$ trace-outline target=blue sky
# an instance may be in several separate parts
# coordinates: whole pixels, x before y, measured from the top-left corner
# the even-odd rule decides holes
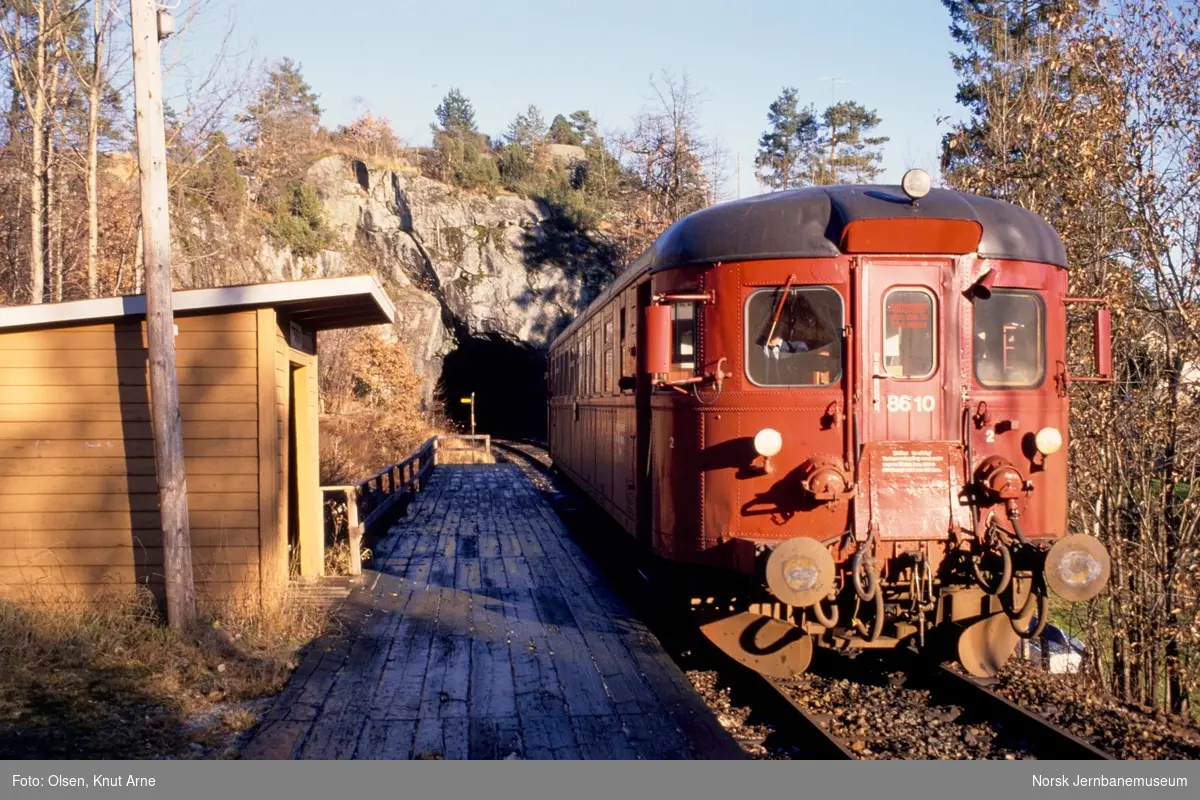
[[[237,21],[237,45],[271,61],[287,55],[301,63],[306,77],[320,95],[327,125],[345,123],[364,108],[390,119],[397,134],[412,144],[427,144],[433,111],[449,87],[459,87],[475,104],[480,129],[497,136],[515,115],[533,102],[549,122],[553,115],[586,107],[607,131],[625,127],[649,97],[648,77],[664,69],[687,73],[694,86],[705,89],[704,123],[729,152],[728,194],[736,193],[736,159],[741,154],[742,194],[754,194],[753,158],[769,104],[786,84],[797,87],[802,101],[826,107],[834,90],[838,100],[853,99],[877,111],[882,120],[881,133],[892,138],[885,151],[886,180],[896,182],[907,167],[922,166],[936,174],[940,117],[960,118],[964,111],[954,102],[956,79],[949,62],[948,16],[938,0],[844,0],[834,3],[811,0],[741,0],[737,2],[658,0],[609,0],[595,3],[527,1],[391,2],[364,0],[221,0]],[[198,58],[217,45],[222,21],[212,18],[191,34],[187,47]]]

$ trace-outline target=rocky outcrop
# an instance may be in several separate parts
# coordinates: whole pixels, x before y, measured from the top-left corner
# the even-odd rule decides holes
[[[337,247],[303,260],[264,244],[259,260],[263,271],[279,280],[369,272],[380,277],[397,307],[396,335],[406,343],[415,364],[425,380],[425,400],[431,400],[444,357],[468,339],[496,337],[543,349],[575,313],[582,298],[580,281],[558,267],[538,265],[529,253],[545,219],[536,202],[511,195],[488,196],[466,193],[421,176],[372,168],[342,156],[330,156],[314,164],[307,177],[321,199],[327,220],[337,239]]]

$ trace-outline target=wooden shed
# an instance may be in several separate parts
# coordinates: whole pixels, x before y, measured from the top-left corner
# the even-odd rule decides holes
[[[89,602],[142,583],[161,596],[163,559],[149,402],[144,295],[0,309],[0,597],[58,602]],[[318,391],[316,333],[321,330],[381,324],[394,320],[394,308],[374,277],[360,276],[174,292],[177,358],[195,578],[199,598],[260,598],[285,586],[290,576],[320,576],[324,560],[324,535],[318,471]]]

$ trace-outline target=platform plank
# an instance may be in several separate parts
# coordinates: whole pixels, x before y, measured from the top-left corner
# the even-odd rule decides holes
[[[243,758],[390,759],[526,759],[739,758],[742,753],[691,688],[685,676],[610,585],[533,484],[513,465],[439,466],[401,520],[375,548],[376,562],[342,607],[345,632],[314,644],[243,752]]]

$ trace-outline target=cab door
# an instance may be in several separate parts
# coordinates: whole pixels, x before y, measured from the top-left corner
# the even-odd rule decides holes
[[[863,267],[863,336],[861,341],[864,395],[864,439],[868,442],[933,442],[946,440],[945,409],[948,389],[956,383],[948,377],[946,365],[956,365],[957,359],[947,349],[952,339],[948,336],[943,288],[952,276],[952,264],[949,260],[921,263],[869,260]]]
[[[872,535],[884,540],[945,539],[954,527],[967,524],[960,501],[963,457],[953,421],[960,405],[955,395],[959,363],[953,285],[953,261],[947,260],[910,261],[878,259],[862,263],[859,328],[864,333],[859,344],[863,438],[860,459],[859,501],[855,505],[855,528],[860,540]]]

